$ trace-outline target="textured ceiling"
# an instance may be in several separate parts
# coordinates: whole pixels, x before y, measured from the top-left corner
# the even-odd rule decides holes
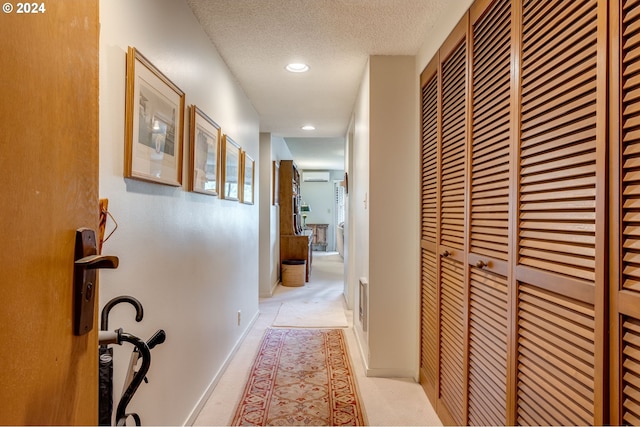
[[[260,131],[284,137],[302,137],[329,138],[344,137],[367,60],[369,55],[415,55],[438,16],[451,0],[186,0],[201,24],[260,115]],[[310,66],[310,71],[303,74],[290,74],[284,68],[289,62],[304,62]],[[305,124],[315,124],[316,131],[306,132],[299,129]]]
[[[260,115],[260,131],[284,137],[298,166],[303,169],[342,169],[344,165],[344,139],[366,63],[369,55],[415,55],[438,18],[454,0],[186,0],[197,18]],[[310,71],[303,74],[292,74],[283,69],[290,62],[304,62],[310,66]],[[304,124],[313,124],[317,130],[310,132],[300,130]]]

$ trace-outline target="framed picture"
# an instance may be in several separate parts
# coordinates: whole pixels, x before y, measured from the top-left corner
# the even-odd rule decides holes
[[[182,185],[182,165],[185,94],[133,47],[129,47],[127,55],[126,78],[125,131],[125,154],[124,177],[137,179],[175,186]]]
[[[221,135],[220,126],[193,104],[190,108],[190,158],[189,181],[188,190],[196,192],[211,195],[217,195],[219,192],[219,171],[220,133]]]
[[[222,199],[231,200],[239,200],[240,185],[241,177],[240,172],[241,154],[241,147],[227,135],[222,136],[221,167],[221,182],[222,186],[220,196]]]
[[[254,189],[255,163],[253,159],[244,151],[242,153],[242,168],[243,172],[242,185],[241,202],[247,204],[254,204]]]
[[[272,163],[272,181],[273,185],[272,192],[273,190],[272,199],[272,205],[279,205],[279,163],[275,159]]]

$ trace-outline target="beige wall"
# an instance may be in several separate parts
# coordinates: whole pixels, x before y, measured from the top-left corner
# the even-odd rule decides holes
[[[144,425],[181,425],[189,422],[258,312],[258,234],[260,193],[256,187],[256,205],[247,205],[189,192],[185,189],[123,179],[123,161],[125,58],[127,46],[134,46],[186,93],[186,105],[195,104],[212,118],[256,160],[256,176],[260,176],[259,153],[259,117],[184,1],[168,0],[102,0],[100,4],[101,37],[100,44],[100,197],[108,197],[110,210],[118,223],[118,229],[104,247],[104,253],[120,256],[120,268],[100,274],[100,307],[114,296],[127,294],[138,298],[144,306],[145,316],[141,323],[134,322],[133,308],[127,305],[117,306],[111,313],[110,330],[120,327],[147,340],[159,328],[166,329],[167,341],[153,350],[148,384],[142,384],[129,409],[140,414]],[[132,346],[116,347],[115,368],[115,386],[116,402],[119,397]],[[240,326],[237,322],[238,310],[242,312]]]

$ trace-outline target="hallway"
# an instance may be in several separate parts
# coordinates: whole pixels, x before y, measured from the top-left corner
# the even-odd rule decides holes
[[[236,352],[195,422],[194,425],[227,425],[233,417],[235,406],[241,395],[256,352],[266,329],[272,325],[283,303],[302,303],[314,301],[339,302],[343,304],[343,261],[336,253],[314,252],[313,269],[310,280],[304,287],[290,288],[278,286],[272,298],[260,299],[260,315]],[[363,364],[352,326],[353,317],[352,312],[347,310],[346,315],[350,327],[345,331],[351,360],[369,425],[441,425],[420,385],[409,379],[369,378],[364,376]]]

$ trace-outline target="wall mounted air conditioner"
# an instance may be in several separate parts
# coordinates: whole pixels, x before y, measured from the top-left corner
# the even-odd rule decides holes
[[[303,182],[329,182],[330,176],[330,171],[303,171]]]

